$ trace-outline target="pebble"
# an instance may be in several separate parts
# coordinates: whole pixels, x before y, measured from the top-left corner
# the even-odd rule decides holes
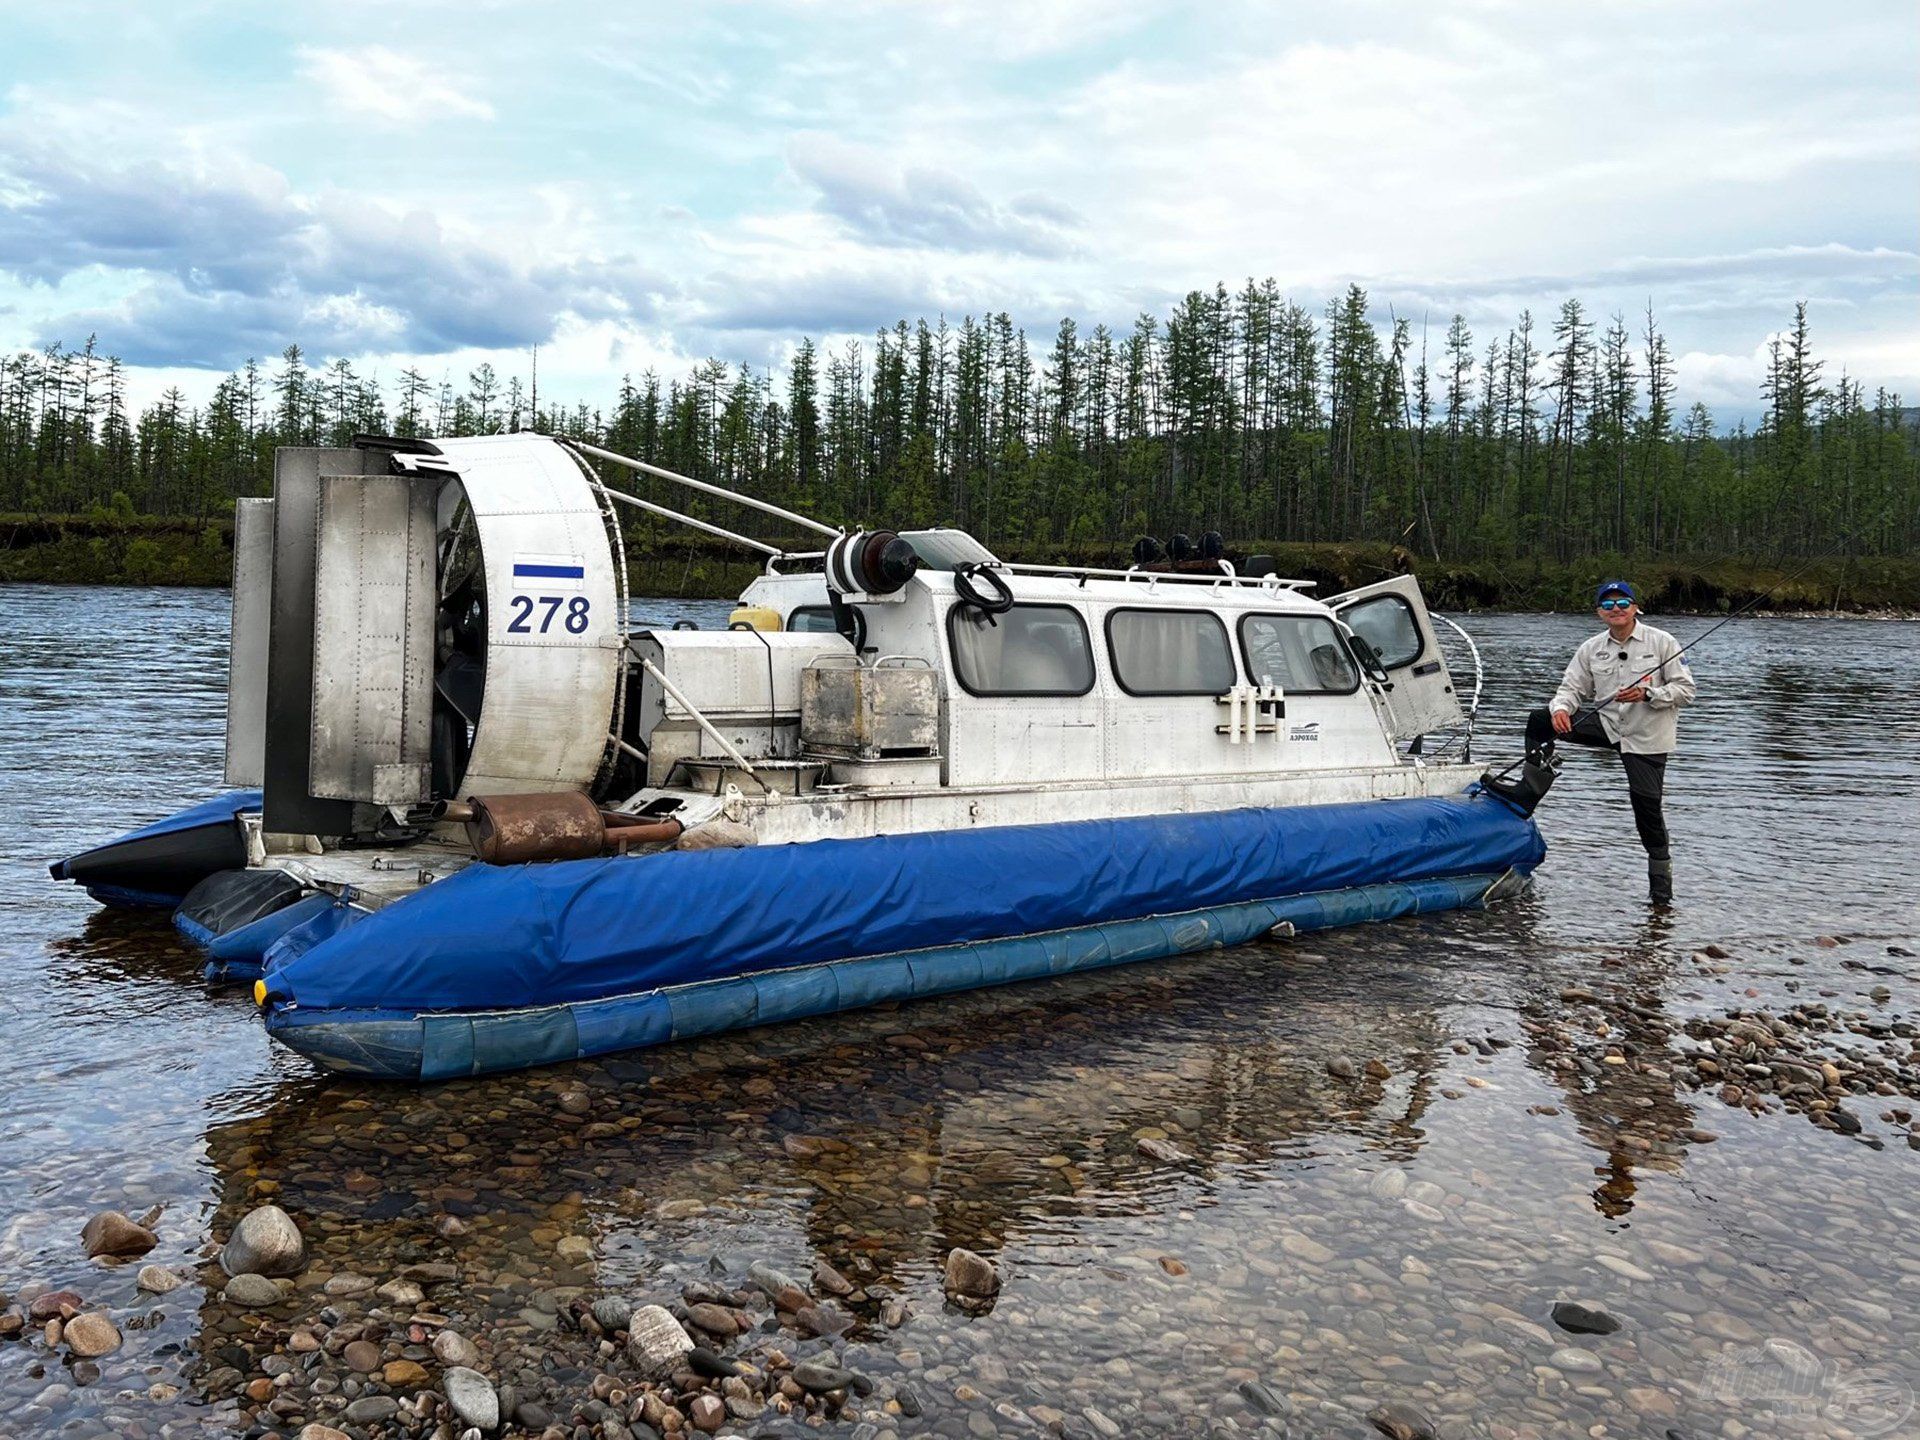
[[[1601,1359],[1592,1352],[1572,1347],[1565,1347],[1555,1351],[1550,1357],[1548,1363],[1559,1370],[1575,1373],[1599,1373],[1603,1367]]]
[[[357,1425],[377,1424],[393,1418],[399,1411],[399,1402],[391,1396],[372,1395],[362,1397],[349,1403],[343,1412],[344,1417],[350,1424]]]
[[[77,1313],[83,1302],[79,1294],[70,1290],[45,1291],[29,1300],[28,1318],[38,1324],[51,1319]]]
[[[342,1351],[342,1358],[351,1369],[364,1373],[372,1373],[381,1367],[381,1349],[379,1345],[369,1340],[362,1339],[349,1342]]]
[[[184,1279],[173,1271],[157,1265],[145,1265],[136,1274],[136,1286],[139,1290],[155,1294],[169,1293],[186,1283]]]
[[[1282,1250],[1289,1255],[1316,1265],[1323,1265],[1333,1262],[1336,1253],[1324,1245],[1299,1232],[1290,1230],[1282,1232],[1280,1242]]]
[[[247,1308],[264,1308],[279,1304],[285,1298],[279,1286],[265,1276],[248,1272],[242,1272],[228,1280],[222,1292],[223,1299],[231,1304]]]
[[[972,1250],[955,1246],[947,1255],[944,1268],[944,1289],[950,1298],[970,1300],[987,1300],[999,1292],[1001,1281],[998,1269],[994,1262]]]
[[[724,1402],[717,1396],[709,1393],[696,1396],[689,1409],[689,1417],[696,1428],[704,1432],[711,1433],[718,1431],[726,1419],[726,1408]]]
[[[472,1342],[455,1330],[447,1328],[439,1331],[432,1339],[431,1348],[434,1355],[444,1366],[473,1368],[478,1365],[481,1357],[478,1348]]]
[[[633,1308],[627,1298],[616,1296],[604,1296],[593,1301],[591,1313],[596,1323],[607,1333],[627,1329]]]
[[[1396,1402],[1377,1407],[1368,1413],[1367,1419],[1375,1429],[1392,1440],[1437,1440],[1434,1425],[1423,1412],[1409,1405]]]
[[[646,1305],[635,1310],[630,1318],[628,1352],[643,1379],[659,1379],[671,1374],[694,1347],[692,1339],[670,1312],[658,1305]]]
[[[99,1312],[87,1312],[75,1316],[65,1324],[63,1340],[67,1347],[77,1356],[88,1359],[97,1358],[117,1350],[122,1344],[122,1333],[109,1317]]]

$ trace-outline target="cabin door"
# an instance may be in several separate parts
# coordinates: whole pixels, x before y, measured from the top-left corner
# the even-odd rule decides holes
[[[1384,701],[1393,738],[1400,741],[1464,725],[1464,713],[1416,579],[1409,574],[1330,597],[1327,602],[1340,619],[1377,652],[1386,674]]]

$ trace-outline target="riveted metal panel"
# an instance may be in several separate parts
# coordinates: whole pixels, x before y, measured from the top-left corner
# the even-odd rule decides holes
[[[309,761],[313,706],[313,606],[320,473],[364,473],[387,468],[386,455],[360,450],[286,447],[275,451],[273,529],[271,635],[269,646],[263,781],[263,825],[268,832],[339,837],[352,830],[352,802],[316,798],[309,789]]]
[[[615,608],[624,602],[602,510],[581,466],[551,438],[525,433],[439,441],[447,465],[459,474],[475,519],[486,570],[488,635],[485,694],[461,790],[466,795],[584,787],[592,782],[608,749],[624,632]]]
[[[434,599],[434,483],[400,476],[321,475],[319,485],[313,629],[314,683],[309,775],[313,796],[395,806],[429,798]]]
[[[244,498],[236,501],[225,763],[225,782],[233,787],[259,787],[264,781],[269,642],[272,598],[274,502],[269,498]]]

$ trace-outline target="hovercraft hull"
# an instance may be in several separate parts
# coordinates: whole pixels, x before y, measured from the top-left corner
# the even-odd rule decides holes
[[[1530,874],[1546,850],[1536,827],[1489,797],[1473,795],[1051,824],[507,867],[477,865],[371,914],[342,904],[280,936],[264,953],[264,1004],[270,1033],[329,1069],[385,1078],[434,1080],[535,1066],[860,1006],[1174,956],[1250,940],[1284,925],[1303,931],[1479,903],[1503,876]]]
[[[197,884],[215,874],[246,865],[247,849],[239,815],[260,809],[262,798],[259,790],[242,790],[219,795],[49,866],[53,879],[77,882],[98,902],[115,907],[174,909]]]

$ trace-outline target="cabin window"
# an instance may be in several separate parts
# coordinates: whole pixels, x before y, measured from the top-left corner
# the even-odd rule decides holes
[[[1105,626],[1116,680],[1127,693],[1139,696],[1220,695],[1237,681],[1225,626],[1215,614],[1201,611],[1144,609],[1119,609],[1110,613]]]
[[[836,627],[830,606],[801,606],[790,613],[785,628],[790,632],[817,633],[835,633]]]
[[[1394,669],[1411,664],[1419,658],[1424,648],[1424,640],[1411,606],[1399,595],[1383,594],[1340,609],[1341,617],[1358,636],[1368,642],[1379,654],[1383,668]]]
[[[947,624],[957,677],[964,690],[979,696],[1075,696],[1087,694],[1094,685],[1094,667],[1087,629],[1079,612],[1068,605],[1017,604],[990,623],[967,606],[955,605],[949,612]]]
[[[1330,619],[1319,615],[1249,614],[1239,621],[1239,634],[1250,681],[1259,684],[1277,684],[1290,694],[1347,694],[1358,689],[1360,677],[1340,633]]]

